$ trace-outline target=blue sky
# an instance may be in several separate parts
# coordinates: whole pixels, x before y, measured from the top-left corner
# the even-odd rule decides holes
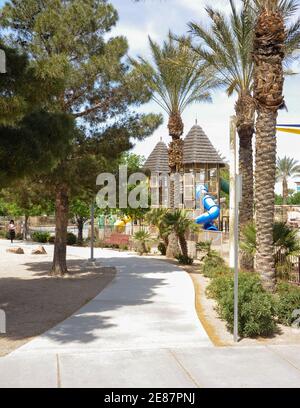
[[[188,21],[200,21],[204,23],[208,20],[205,16],[204,5],[211,2],[207,0],[142,0],[139,4],[131,0],[110,0],[119,12],[119,22],[112,34],[125,35],[129,42],[131,56],[141,55],[149,57],[148,34],[160,43],[165,39],[170,28],[176,33],[186,33]],[[191,127],[197,118],[199,123],[203,128],[217,149],[218,149],[227,157],[229,149],[228,125],[230,116],[234,113],[234,97],[229,99],[224,92],[220,91],[213,94],[213,104],[202,104],[194,105],[187,109],[183,116],[186,133]],[[300,87],[300,75],[287,78],[285,86],[285,94],[288,112],[282,111],[279,115],[279,123],[300,123],[299,93]],[[300,161],[300,136],[285,134],[278,134],[278,152],[280,156],[288,155]],[[134,151],[147,157],[161,136],[165,142],[169,142],[167,127],[167,117],[165,123],[156,131],[154,135],[142,143],[138,143]],[[149,103],[141,109],[146,112],[162,112],[154,103]],[[214,0],[213,5],[223,10],[228,9],[228,0]],[[300,73],[300,64],[296,64],[295,69]],[[4,1],[0,0],[0,6]]]

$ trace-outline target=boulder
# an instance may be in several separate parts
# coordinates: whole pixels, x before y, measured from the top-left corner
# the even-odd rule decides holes
[[[24,250],[22,248],[18,247],[19,248],[15,247],[17,248],[11,248],[7,249],[8,254],[9,253],[18,254],[24,254]]]
[[[32,255],[46,255],[47,253],[44,247],[43,246],[39,246],[39,247],[32,251]]]

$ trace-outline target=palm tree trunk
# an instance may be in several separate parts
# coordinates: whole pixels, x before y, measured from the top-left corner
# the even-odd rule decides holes
[[[282,185],[283,187],[283,199],[282,216],[282,220],[283,222],[287,222],[288,220],[288,210],[286,206],[287,205],[288,197],[288,183],[286,177],[283,177]]]
[[[276,283],[275,278],[275,264],[274,257],[273,234],[275,195],[276,161],[276,130],[277,112],[260,109],[257,120],[256,143],[256,169],[255,173],[256,187],[255,192],[256,214],[257,243],[256,262],[256,269],[261,275],[264,287],[268,290],[273,291]]]
[[[181,139],[184,129],[183,121],[179,112],[177,112],[170,114],[168,126],[169,132],[169,136],[173,139],[169,146],[169,165],[173,173],[180,171],[183,165],[183,140]]]
[[[168,127],[169,131],[169,135],[172,137],[172,141],[169,146],[169,165],[173,174],[178,172],[182,169],[183,163],[183,145],[184,143],[181,137],[183,133],[184,127],[180,113],[174,113],[170,115]],[[169,258],[176,258],[180,252],[177,235],[175,233],[171,233],[168,238],[168,242],[166,256]],[[176,200],[175,198],[178,192],[175,191],[176,183],[171,182],[170,195],[170,207],[174,209]]]
[[[168,247],[169,243],[169,237],[164,235],[165,234],[160,234],[160,236],[163,241],[166,248]]]
[[[78,243],[80,246],[83,242],[83,235],[84,221],[83,217],[78,217],[76,218],[78,233]]]
[[[253,222],[254,206],[254,196],[253,161],[253,140],[255,116],[255,106],[253,98],[249,93],[240,95],[235,107],[237,116],[237,129],[239,137],[239,171],[242,176],[243,183],[242,196],[240,207],[239,227],[240,233],[247,224]],[[240,263],[242,268],[250,270],[254,268],[254,259],[240,250]]]
[[[185,236],[181,235],[177,238],[179,238],[180,248],[181,246],[182,255],[187,258],[188,256],[188,249],[187,242]]]
[[[253,132],[251,136],[248,133],[244,134],[241,130],[239,133],[240,144],[239,145],[239,170],[242,177],[243,182],[242,193],[242,200],[240,206],[239,230],[240,234],[246,225],[253,221],[254,209],[254,189],[253,182],[254,184],[253,173],[253,149],[252,144]],[[241,268],[249,270],[253,270],[254,266],[254,258],[240,250],[240,262]]]
[[[275,197],[276,167],[276,129],[278,110],[284,106],[283,89],[284,79],[282,62],[284,57],[285,29],[283,16],[279,9],[273,7],[276,2],[272,4],[266,1],[260,12],[255,29],[254,50],[254,95],[256,102],[258,115],[256,127],[255,201],[256,211],[257,246],[256,261],[256,269],[261,275],[264,288],[274,292],[276,283],[273,237],[273,232]]]
[[[177,257],[178,256],[180,252],[178,243],[178,239],[177,235],[174,232],[169,235],[167,251],[166,255],[167,257],[172,259]]]
[[[68,189],[64,186],[58,186],[56,194],[55,210],[56,222],[56,231],[55,240],[54,255],[51,274],[54,276],[62,276],[68,272],[67,267],[66,255],[67,241],[67,232],[69,212],[69,208]]]
[[[28,240],[29,230],[29,215],[27,214],[25,214],[24,221],[23,235],[23,239],[26,241]]]
[[[175,112],[170,114],[168,124],[169,134],[172,138],[172,140],[175,140],[180,139],[184,131],[184,125],[181,116],[179,112]]]
[[[282,182],[283,192],[283,205],[287,205],[288,197],[289,193],[288,188],[288,183],[286,177],[284,177]]]

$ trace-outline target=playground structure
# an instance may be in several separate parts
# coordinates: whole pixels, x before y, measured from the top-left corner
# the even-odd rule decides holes
[[[205,230],[210,231],[216,231],[219,229],[215,226],[214,221],[218,219],[220,215],[220,208],[209,194],[207,189],[204,185],[199,185],[196,189],[196,201],[201,200],[204,210],[207,210],[202,215],[196,218],[196,224],[203,225]]]
[[[208,137],[200,126],[196,124],[191,129],[183,141],[182,164],[181,168],[176,176],[172,179],[174,175],[169,167],[169,153],[167,145],[161,141],[156,145],[145,164],[144,171],[151,171],[150,184],[152,196],[157,197],[157,201],[153,204],[153,208],[182,208],[190,211],[193,218],[198,220],[202,217],[204,227],[216,231],[222,228],[222,217],[221,192],[229,193],[229,184],[221,178],[221,169],[226,167],[226,164],[212,144]],[[206,188],[210,198],[206,197],[201,204],[197,195],[201,186]],[[166,175],[168,175],[170,182],[166,184]],[[168,195],[164,194],[164,189],[168,189]],[[205,214],[199,214],[200,210]],[[165,199],[166,195],[168,198],[167,202]]]

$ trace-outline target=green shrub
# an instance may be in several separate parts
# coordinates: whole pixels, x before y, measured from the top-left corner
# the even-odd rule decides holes
[[[94,244],[94,247],[97,248],[105,248],[105,244],[103,240],[97,239]],[[90,242],[89,240],[85,240],[82,244],[82,246],[90,246]]]
[[[243,272],[239,276],[239,336],[246,337],[267,336],[273,334],[276,328],[275,317],[275,305],[272,295],[265,292],[261,284],[260,279],[257,275]],[[225,275],[220,275],[214,278],[208,289],[208,295],[216,300],[218,305],[218,312],[221,318],[225,320],[230,331],[233,331],[234,321],[234,277],[232,273]]]
[[[55,243],[55,235],[54,235],[50,236],[50,237],[48,241],[48,243],[53,244]]]
[[[207,289],[207,295],[211,298],[215,299],[218,302],[223,298],[228,291],[231,291],[232,280],[232,276],[219,274],[219,276],[215,275]]]
[[[159,242],[158,249],[158,250],[161,254],[161,255],[165,256],[167,251],[166,245],[165,244],[161,242],[160,244]]]
[[[197,243],[196,248],[199,251],[207,251],[209,254],[211,251],[212,241],[201,241]]]
[[[294,322],[297,317],[293,316],[293,312],[300,309],[300,288],[294,287],[287,283],[282,283],[278,285],[276,299],[276,313],[278,320],[278,322],[284,325],[291,326]]]
[[[177,261],[178,259],[179,264],[184,265],[192,265],[194,261],[193,258],[188,257],[181,254],[176,257]]]
[[[213,252],[211,252],[205,259],[202,268],[202,272],[205,277],[209,278],[213,278],[218,275],[228,273],[229,269],[226,264],[223,258],[220,257],[217,253]]]
[[[50,234],[47,232],[37,232],[39,231],[32,233],[31,237],[34,242],[43,243],[48,243],[50,238]]]
[[[76,245],[77,241],[77,239],[76,235],[72,233],[68,233],[67,236],[67,245],[71,246]]]
[[[273,225],[273,241],[274,245],[279,251],[284,252],[286,256],[290,254],[298,254],[300,251],[300,245],[298,235],[298,231],[289,226],[283,222],[275,222]],[[240,245],[242,250],[246,253],[250,255],[254,256],[256,252],[256,246],[257,242],[256,237],[256,228],[254,224],[250,223],[243,228],[241,232],[242,237]]]
[[[272,335],[276,329],[276,325],[274,317],[274,302],[272,297],[273,296],[265,292],[260,293],[254,293],[250,302],[242,305],[241,315],[242,323],[242,332],[245,337],[268,336]]]
[[[151,238],[151,234],[148,232],[144,230],[141,230],[135,233],[133,238],[135,242],[137,251],[138,251],[140,255],[146,254],[150,252],[150,250],[149,246],[152,240]]]

